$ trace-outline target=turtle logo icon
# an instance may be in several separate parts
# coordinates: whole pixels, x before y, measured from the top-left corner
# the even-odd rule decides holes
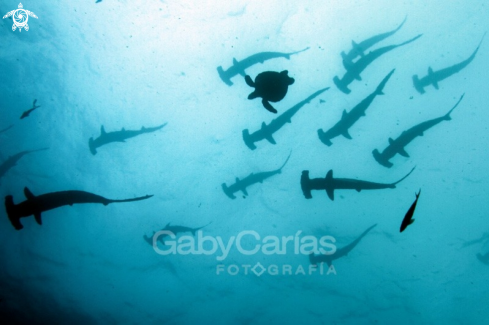
[[[18,28],[20,33],[23,27],[27,32],[29,29],[29,27],[27,23],[28,21],[28,16],[30,16],[37,19],[38,18],[34,13],[27,10],[23,9],[23,5],[19,2],[18,9],[8,12],[3,18],[4,19],[9,17],[12,16],[13,21],[12,30],[14,31]]]

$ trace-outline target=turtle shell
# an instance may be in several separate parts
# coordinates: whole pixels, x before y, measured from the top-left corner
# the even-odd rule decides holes
[[[294,83],[294,79],[288,76],[288,72],[289,71],[285,70],[281,72],[268,71],[260,73],[255,79],[255,90],[257,94],[265,100],[273,102],[278,102],[284,98],[288,90],[288,86]]]

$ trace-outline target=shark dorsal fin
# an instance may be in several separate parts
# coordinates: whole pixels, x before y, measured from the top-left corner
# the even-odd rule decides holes
[[[233,59],[233,64],[236,65],[238,64],[238,62],[234,57]]]
[[[126,128],[122,127],[121,131],[125,131],[125,129]]]
[[[391,146],[394,142],[395,141],[391,138],[388,139],[389,144],[391,144]]]
[[[35,198],[35,197],[30,190],[26,187],[24,189],[24,194],[27,199],[31,199]]]
[[[334,179],[333,178],[333,173],[332,169],[330,170],[329,170],[326,176],[326,180]]]
[[[342,114],[342,119],[346,117],[348,113],[347,112],[345,109]]]
[[[35,219],[38,224],[41,225],[42,225],[42,221],[41,214],[40,212],[35,214],[34,215]]]
[[[101,134],[106,134],[106,132],[104,127],[102,124],[101,129]]]
[[[237,177],[235,179],[236,184],[237,183],[241,180]]]
[[[266,125],[267,126],[265,122],[262,122],[261,127],[261,129],[266,129]]]

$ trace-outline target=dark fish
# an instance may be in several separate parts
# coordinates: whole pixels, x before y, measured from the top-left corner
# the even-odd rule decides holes
[[[29,116],[30,113],[41,106],[36,106],[37,99],[36,98],[33,102],[33,107],[30,109],[24,112],[23,113],[20,118],[21,119],[23,119]]]
[[[418,200],[421,190],[421,188],[417,194],[416,193],[416,198],[407,212],[403,220],[400,228],[400,232],[403,232],[409,225],[413,223],[415,219],[412,219]]]

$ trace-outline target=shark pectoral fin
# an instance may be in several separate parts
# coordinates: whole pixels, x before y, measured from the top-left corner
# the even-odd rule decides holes
[[[435,75],[431,67],[429,67],[428,70],[428,77],[431,81],[434,88],[438,90],[439,89],[438,82],[436,79]]]
[[[27,199],[31,199],[35,198],[35,197],[30,190],[26,187],[24,189],[24,194]]]
[[[241,190],[244,195],[247,196],[248,196],[248,192],[247,192],[246,188],[244,188]]]
[[[358,192],[362,192],[360,191],[363,189],[359,188],[354,189]]]
[[[266,135],[265,137],[270,143],[275,145],[276,143],[276,142],[271,134]]]
[[[410,157],[408,153],[407,153],[403,148],[399,150],[398,153],[402,156],[408,158]]]
[[[101,134],[106,134],[106,132],[103,125],[101,127]]]
[[[342,135],[346,138],[351,140],[352,138],[348,132],[348,130],[344,130],[342,133]]]
[[[415,219],[411,219],[409,222],[409,224],[410,226],[413,222],[414,224]]]
[[[358,74],[357,73],[354,77],[355,80],[360,81],[362,80],[361,76]]]
[[[334,201],[334,189],[332,188],[328,188],[330,187],[326,188],[326,192],[329,198],[333,201]]]
[[[38,213],[34,214],[35,219],[38,224],[41,225],[42,225],[42,222],[41,213]]]

